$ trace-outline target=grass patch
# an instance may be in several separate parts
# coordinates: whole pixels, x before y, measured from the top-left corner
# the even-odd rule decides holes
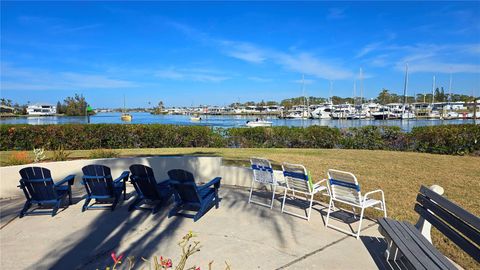
[[[296,163],[305,165],[316,181],[325,178],[327,169],[331,168],[353,172],[358,178],[363,190],[368,191],[380,188],[384,190],[386,198],[388,216],[400,220],[407,220],[413,223],[417,222],[418,216],[413,209],[417,193],[421,184],[428,186],[435,184],[442,186],[445,190],[445,196],[467,210],[476,215],[480,215],[480,157],[468,156],[454,156],[392,151],[366,150],[314,149],[282,149],[278,148],[268,149],[244,148],[238,149],[216,148],[164,148],[160,149],[115,149],[119,157],[169,155],[222,156],[226,165],[248,166],[250,157],[265,157],[271,160],[276,166],[284,162]],[[442,252],[465,268],[478,268],[478,264],[438,232],[433,231],[433,242]],[[71,152],[68,159],[89,158],[94,150],[80,150]],[[0,153],[1,164],[5,167],[7,158],[14,152],[6,151]],[[47,159],[51,159],[52,152],[46,151]],[[377,212],[366,213],[371,217],[375,217]]]

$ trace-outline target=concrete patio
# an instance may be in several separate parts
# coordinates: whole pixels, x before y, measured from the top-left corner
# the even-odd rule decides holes
[[[103,269],[112,262],[110,255],[112,251],[137,258],[137,263],[141,263],[140,257],[162,256],[171,258],[175,265],[182,253],[177,243],[189,230],[198,234],[197,240],[201,242],[201,251],[193,255],[188,261],[187,266],[197,265],[207,270],[209,261],[214,261],[213,269],[225,269],[225,261],[229,263],[233,269],[377,269],[386,267],[382,254],[385,248],[385,243],[379,234],[377,224],[366,219],[360,240],[324,226],[323,204],[316,203],[310,222],[281,212],[281,196],[277,195],[273,210],[254,204],[248,204],[248,189],[230,186],[222,186],[220,194],[222,200],[218,209],[213,208],[196,223],[190,218],[178,217],[167,218],[168,206],[154,216],[147,211],[127,212],[127,206],[133,200],[134,192],[132,187],[128,188],[129,198],[113,212],[109,210],[91,210],[81,213],[82,202],[82,189],[76,189],[75,204],[52,217],[44,215],[31,215],[20,219],[15,216],[22,204],[21,198],[2,200],[2,228],[0,232],[0,264],[2,269]],[[298,205],[291,204],[288,209],[302,213]],[[356,228],[357,222],[351,225]]]

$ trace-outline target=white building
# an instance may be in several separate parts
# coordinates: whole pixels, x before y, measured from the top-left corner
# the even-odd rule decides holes
[[[30,115],[53,115],[57,113],[57,111],[56,106],[51,105],[47,104],[35,104],[33,105],[29,105],[27,108],[27,114]]]

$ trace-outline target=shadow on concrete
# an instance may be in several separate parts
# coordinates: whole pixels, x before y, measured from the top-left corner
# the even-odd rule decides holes
[[[134,200],[119,201],[115,211],[106,210],[89,223],[88,227],[73,233],[60,243],[52,243],[51,251],[41,260],[32,264],[30,268],[41,269],[104,269],[106,265],[111,265],[110,253],[119,250],[121,243],[132,239],[132,232],[138,232],[136,240],[130,243],[126,249],[122,245],[122,253],[126,256],[136,256],[139,264],[139,256],[151,258],[156,252],[158,245],[164,241],[176,241],[181,240],[171,238],[186,219],[182,217],[176,217],[168,218],[168,212],[173,206],[172,201],[152,217],[150,212],[142,211],[127,212],[128,204]],[[273,224],[278,241],[283,244],[287,241],[284,236],[288,225],[295,241],[294,219],[285,215],[271,215],[271,209],[246,203],[245,192],[228,192],[220,204],[220,208],[228,208],[228,213],[234,217],[236,210],[267,219]],[[127,161],[119,159],[115,167],[123,170],[128,168]],[[215,215],[214,207],[204,215]],[[206,182],[211,179],[195,179],[199,181]],[[145,226],[141,226],[148,218],[149,220]],[[87,213],[83,213],[75,217],[79,218]],[[83,198],[76,194],[76,198]],[[201,168],[209,170],[213,168]],[[135,195],[131,193],[129,198]],[[81,192],[81,189],[75,191]],[[110,166],[113,170],[114,166]],[[160,181],[164,179],[156,179]]]
[[[375,263],[378,269],[398,270],[396,269],[408,269],[407,265],[403,265],[401,261],[395,262],[386,260],[384,253],[387,247],[387,244],[383,238],[374,237],[370,236],[359,236],[362,242],[368,251]]]

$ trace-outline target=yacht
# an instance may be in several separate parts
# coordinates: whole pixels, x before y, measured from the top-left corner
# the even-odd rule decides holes
[[[354,109],[350,104],[346,103],[348,104],[344,104],[336,105],[335,104],[334,109],[331,115],[332,119],[347,119],[348,115],[353,112]]]
[[[401,116],[397,113],[392,112],[391,108],[386,106],[383,106],[385,107],[381,107],[377,112],[372,113],[372,117],[376,120],[382,120],[395,119],[399,119],[400,117]]]
[[[47,104],[37,104],[33,105],[29,105],[26,110],[28,115],[45,116],[50,115],[54,115],[57,113],[57,109],[56,106],[51,105]]]
[[[312,110],[310,114],[311,118],[316,119],[330,119],[331,117],[332,110],[333,106],[331,103],[325,103],[327,104],[322,104],[318,106],[313,110]]]
[[[251,127],[270,127],[272,126],[272,122],[259,119],[254,120],[256,121],[248,121],[246,122],[246,126]]]

